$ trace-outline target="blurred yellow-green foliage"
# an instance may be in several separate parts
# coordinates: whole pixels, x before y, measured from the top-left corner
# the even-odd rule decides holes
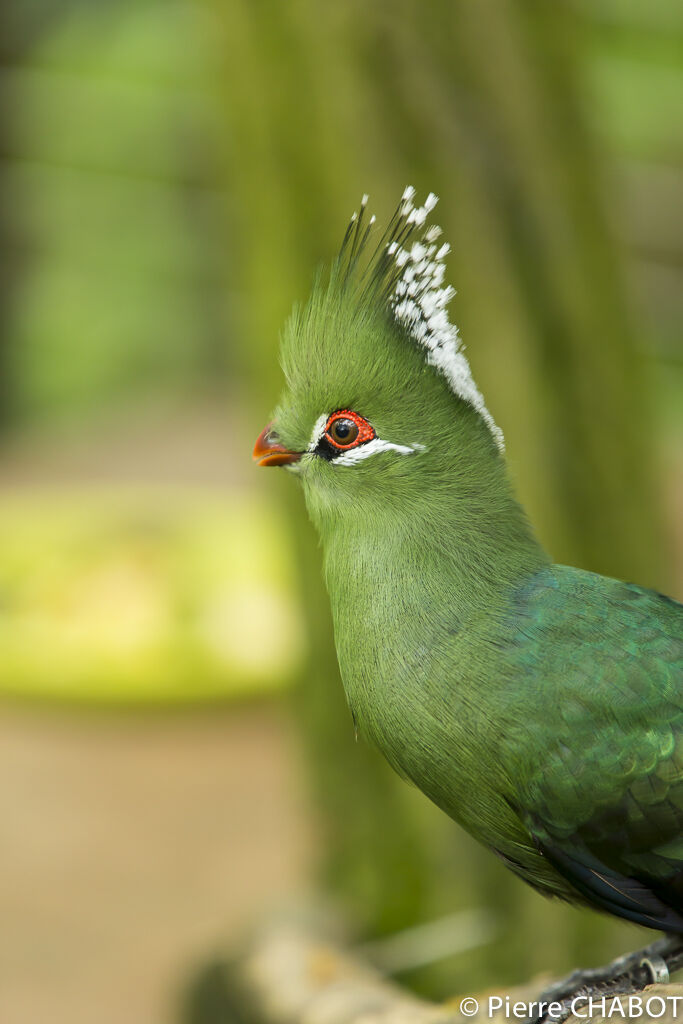
[[[272,534],[262,508],[252,500],[213,497],[189,488],[167,492],[162,505],[157,494],[123,490],[71,491],[57,496],[33,491],[7,497],[0,507],[0,588],[3,604],[0,631],[5,692],[64,699],[117,701],[121,703],[180,702],[275,691],[290,680],[301,659],[304,635],[292,596],[292,574],[285,548]]]
[[[506,433],[512,475],[543,541],[559,559],[683,594],[683,348],[683,132],[683,17],[676,0],[560,0],[444,0],[325,4],[268,0],[23,0],[0,13],[0,432],[0,693],[59,704],[172,706],[292,692],[307,784],[316,807],[324,877],[368,933],[386,931],[459,905],[496,905],[504,930],[484,963],[477,952],[449,961],[446,972],[412,976],[414,984],[438,993],[468,984],[513,980],[548,965],[555,969],[609,952],[631,932],[601,919],[545,905],[470,846],[353,739],[336,671],[318,552],[291,479],[263,479],[249,465],[250,446],[278,397],[277,332],[293,301],[304,298],[317,264],[335,252],[348,217],[364,191],[381,219],[408,182],[440,194],[439,218],[451,243],[450,277],[459,291],[452,310],[488,404]]]

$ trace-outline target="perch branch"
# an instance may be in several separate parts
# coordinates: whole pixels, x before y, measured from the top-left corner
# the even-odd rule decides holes
[[[509,1024],[525,1018],[511,1009],[516,1002],[531,1003],[545,985],[540,981],[504,992],[492,991],[472,996],[478,1001],[479,1012],[474,1015],[463,1014],[460,1006],[465,993],[442,1004],[430,1003],[407,992],[357,955],[344,950],[337,942],[322,937],[319,931],[304,923],[278,920],[266,922],[224,969],[224,975],[232,1007],[239,1003],[240,1020],[262,1024],[471,1024]],[[683,984],[649,986],[642,994],[643,1008],[638,1018],[641,1024],[670,1024],[683,1018]],[[611,1014],[608,1000],[605,1017],[599,1013],[569,1019],[574,1024],[594,1024],[624,1016],[618,1012]],[[497,997],[503,1004],[490,1014],[489,999]],[[622,1005],[628,1011],[628,997],[621,996]],[[653,997],[654,1001],[648,1013],[646,1000]]]

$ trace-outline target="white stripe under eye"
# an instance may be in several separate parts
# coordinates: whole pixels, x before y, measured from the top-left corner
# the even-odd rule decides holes
[[[425,446],[417,443],[410,445],[400,445],[375,437],[375,438],[355,448],[342,453],[331,460],[333,466],[352,466],[371,456],[384,451],[395,451],[401,454],[411,454],[425,450]]]

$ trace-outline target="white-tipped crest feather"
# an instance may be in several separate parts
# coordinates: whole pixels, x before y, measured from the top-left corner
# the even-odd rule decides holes
[[[456,292],[450,287],[441,287],[445,272],[444,260],[450,251],[450,245],[446,242],[437,249],[434,243],[441,233],[439,226],[429,226],[424,233],[421,242],[414,242],[409,250],[392,240],[385,249],[400,272],[389,300],[395,319],[427,353],[427,361],[442,373],[454,394],[473,406],[487,424],[500,450],[504,450],[503,434],[486,407],[483,396],[474,382],[456,326],[450,322],[446,307]],[[398,217],[406,225],[422,226],[438,200],[431,192],[422,207],[412,206],[415,190],[408,186],[403,195]]]

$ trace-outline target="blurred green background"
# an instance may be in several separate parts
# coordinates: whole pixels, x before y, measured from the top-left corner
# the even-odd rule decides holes
[[[542,900],[510,876],[355,740],[336,671],[318,552],[292,479],[252,469],[249,449],[278,397],[278,332],[294,300],[304,298],[317,265],[336,251],[348,218],[364,191],[381,220],[408,183],[439,194],[438,219],[452,245],[449,276],[459,291],[452,308],[489,407],[506,434],[511,473],[542,539],[558,559],[683,595],[683,130],[683,14],[674,0],[558,0],[443,0],[321,4],[267,0],[25,0],[0,12],[0,643],[0,804],[4,824],[0,858],[0,1020],[67,1022],[156,1022],[180,1020],[193,978],[216,949],[276,902],[316,889],[336,898],[362,941],[463,909],[491,909],[496,927],[490,943],[402,973],[400,980],[433,997],[516,981],[614,955],[638,940],[637,929]]]

